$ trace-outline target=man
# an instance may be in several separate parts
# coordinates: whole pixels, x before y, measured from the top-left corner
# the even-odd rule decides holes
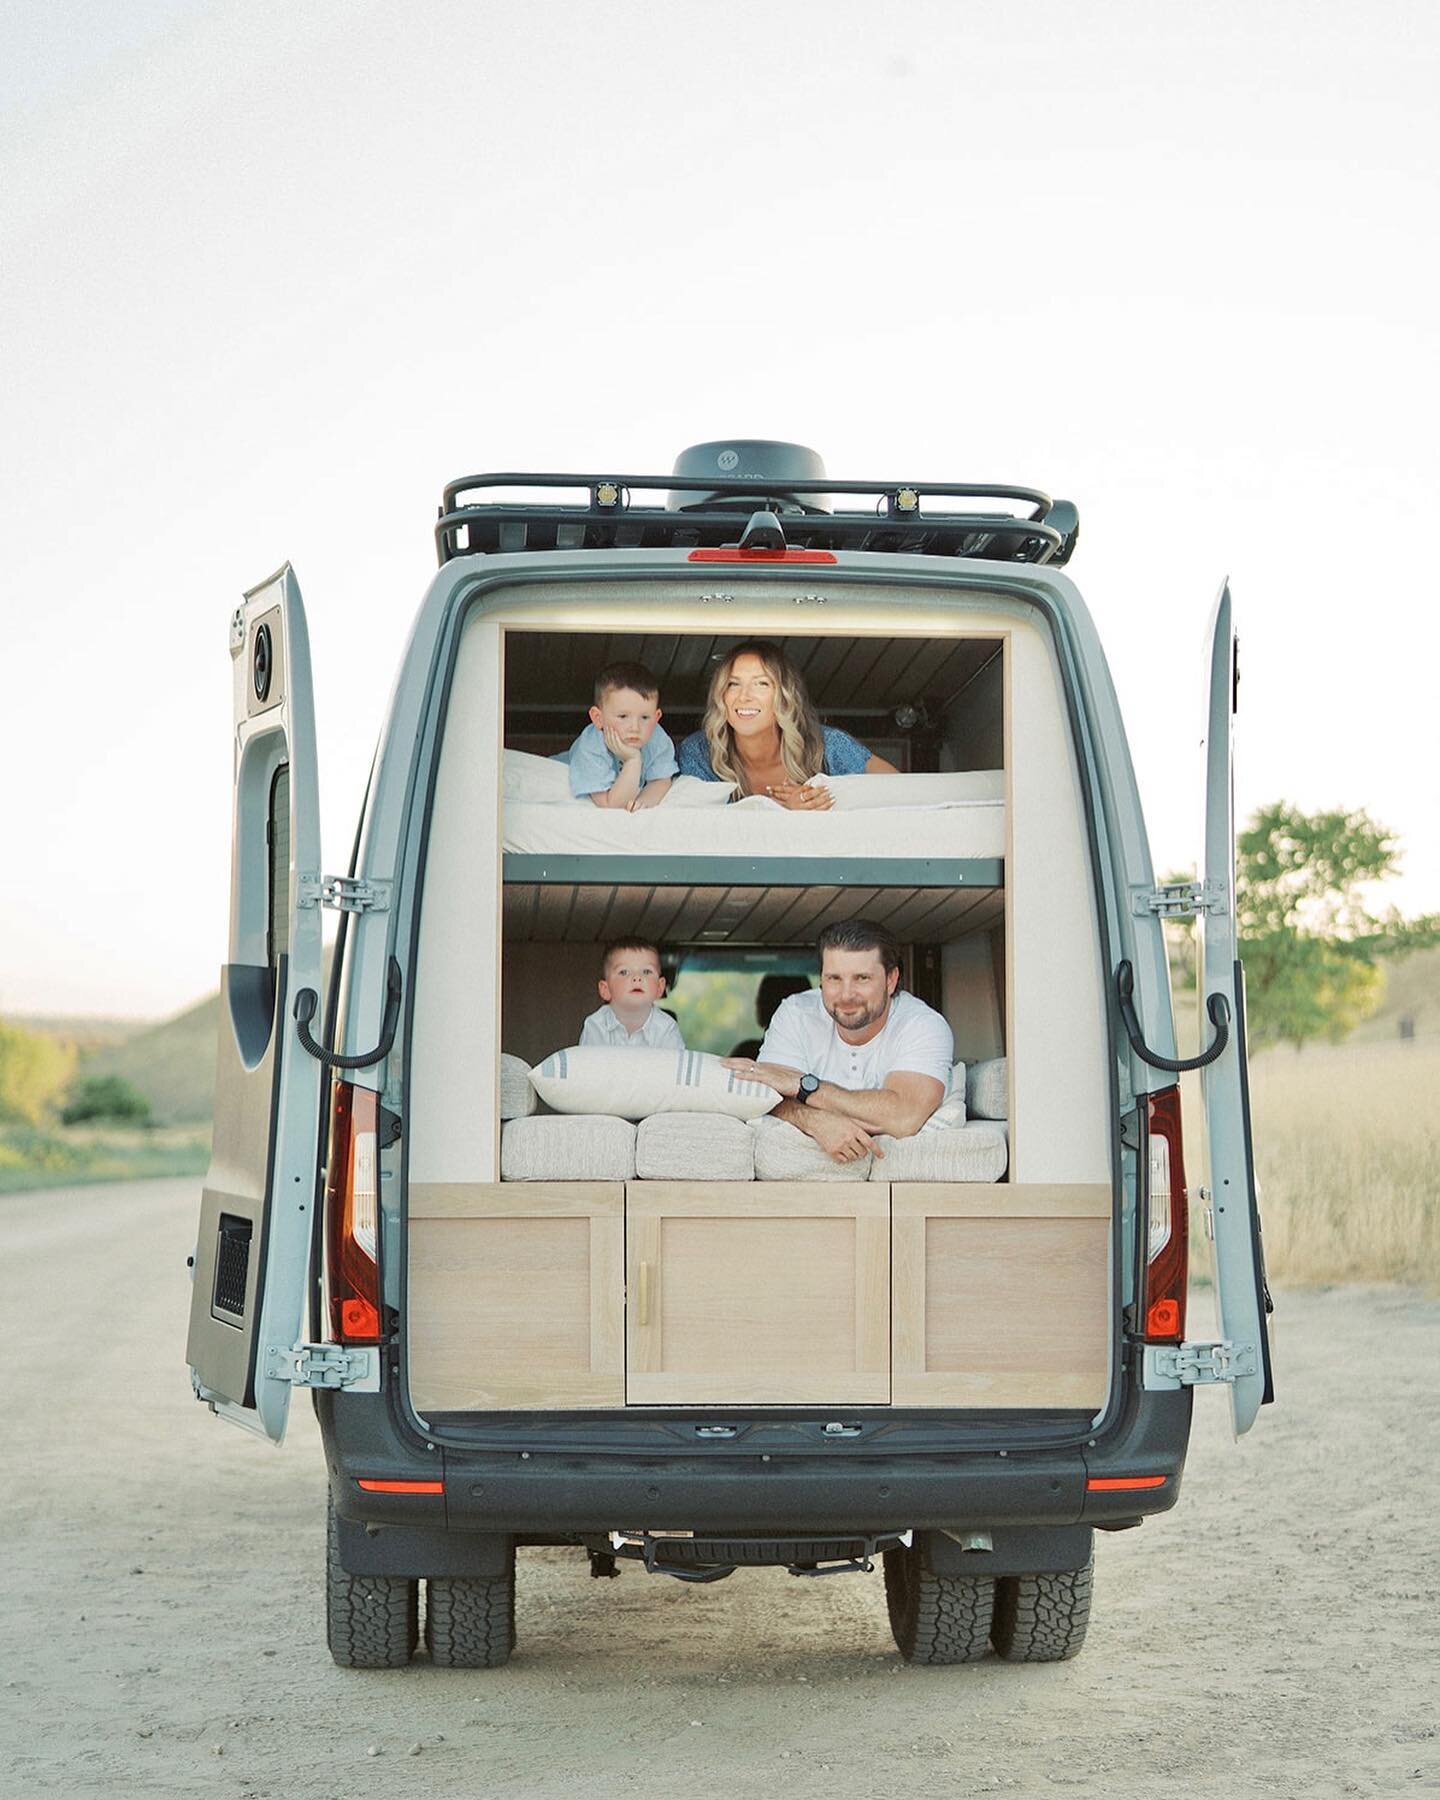
[[[773,1017],[756,1059],[726,1058],[724,1063],[745,1078],[765,1083],[786,1096],[770,1115],[797,1126],[837,1163],[849,1162],[869,1153],[884,1157],[873,1136],[907,1137],[916,1133],[947,1096],[953,1058],[953,1035],[943,1016],[908,993],[897,992],[900,972],[899,948],[883,927],[862,919],[829,925],[819,936],[820,988],[785,999]]]

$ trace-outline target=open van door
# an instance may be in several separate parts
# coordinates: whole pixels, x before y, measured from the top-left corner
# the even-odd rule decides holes
[[[1222,586],[1212,615],[1206,741],[1205,847],[1198,989],[1202,1019],[1212,994],[1224,997],[1231,1023],[1228,1047],[1201,1072],[1209,1166],[1208,1198],[1213,1228],[1220,1344],[1216,1348],[1216,1376],[1230,1385],[1233,1426],[1237,1437],[1251,1426],[1260,1405],[1274,1398],[1267,1325],[1272,1308],[1265,1280],[1254,1171],[1247,1058],[1244,980],[1237,943],[1232,760],[1238,670],[1229,583]]]
[[[222,1415],[279,1443],[284,1436],[304,1317],[320,1150],[322,1064],[301,1047],[291,1015],[296,994],[307,988],[319,995],[322,981],[318,784],[311,669],[305,617],[296,579],[288,566],[246,595],[231,624],[230,650],[233,666],[233,826],[228,952],[221,983],[212,1157],[203,1190],[187,1350],[196,1392]]]

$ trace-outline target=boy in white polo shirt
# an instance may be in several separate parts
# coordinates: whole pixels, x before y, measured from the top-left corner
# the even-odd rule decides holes
[[[953,1035],[943,1016],[910,994],[898,991],[900,960],[898,946],[883,926],[857,919],[828,926],[817,941],[821,970],[820,989],[790,997],[778,1007],[755,1060],[730,1058],[725,1064],[747,1079],[769,1084],[786,1096],[771,1114],[800,1128],[837,1162],[849,1162],[869,1153],[883,1158],[874,1135],[913,1136],[946,1098],[953,1064]]]
[[[618,941],[606,946],[602,956],[602,975],[597,988],[604,1004],[585,1019],[580,1038],[580,1046],[664,1047],[684,1050],[683,1040],[677,1022],[655,1003],[666,994],[666,982],[661,974],[658,948],[650,943]]]

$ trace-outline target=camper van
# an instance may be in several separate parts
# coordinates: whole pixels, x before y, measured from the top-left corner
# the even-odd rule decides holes
[[[1061,1660],[1080,1649],[1090,1608],[1094,1534],[1129,1529],[1177,1502],[1196,1386],[1225,1388],[1238,1435],[1273,1394],[1235,930],[1231,752],[1237,664],[1228,590],[1214,607],[1205,682],[1205,841],[1195,882],[1157,883],[1118,703],[1090,614],[1066,571],[1079,531],[1075,507],[1022,487],[834,480],[802,446],[732,439],[686,450],[670,475],[496,473],[447,485],[435,534],[439,562],[403,653],[346,874],[324,872],[308,629],[289,565],[247,593],[230,626],[234,706],[233,875],[220,1011],[213,1154],[201,1201],[188,1351],[196,1395],[219,1416],[279,1443],[296,1388],[312,1390],[328,1465],[327,1608],[330,1652],[346,1667],[401,1667],[424,1646],[438,1666],[495,1667],[514,1649],[516,1550],[573,1547],[577,1574],[711,1581],[762,1564],[804,1576],[882,1570],[895,1642],[913,1663]],[[898,986],[948,1025],[954,1057],[934,1116],[839,1160],[793,1122],[777,1089],[725,1065],[777,987],[818,983],[818,934],[861,919],[898,946]],[[865,748],[859,773],[814,775],[827,799],[798,808],[684,768],[657,804],[634,810],[574,798],[565,754],[586,723],[597,672],[619,660],[646,666],[673,743],[701,731],[717,667],[753,639],[780,647],[825,725]],[[580,1046],[607,944],[654,946],[683,1049]],[[1194,1054],[1177,1054],[1163,926],[1195,920],[1201,1018]],[[1191,1221],[1213,1241],[1215,1334],[1186,1331]],[[1182,1148],[1178,1076],[1198,1068],[1203,1128]],[[340,914],[329,982],[322,977],[323,909]]]

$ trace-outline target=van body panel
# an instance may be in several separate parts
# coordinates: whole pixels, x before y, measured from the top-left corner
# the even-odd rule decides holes
[[[1109,1182],[1111,1174],[1108,1080],[1109,1054],[1095,889],[1077,766],[1052,641],[1038,629],[1017,627],[1011,633],[1007,883],[1008,1042],[1026,1045],[1026,1055],[1011,1058],[1012,1178],[1019,1182]]]
[[[298,1043],[291,1014],[298,993],[321,990],[320,857],[317,766],[308,637],[298,584],[289,565],[246,595],[232,623],[234,770],[229,942],[218,1027],[216,1104],[212,1158],[203,1189],[187,1353],[197,1391],[220,1413],[279,1442],[285,1433],[291,1386],[270,1372],[271,1353],[290,1351],[301,1338],[317,1189],[322,1068]]]

